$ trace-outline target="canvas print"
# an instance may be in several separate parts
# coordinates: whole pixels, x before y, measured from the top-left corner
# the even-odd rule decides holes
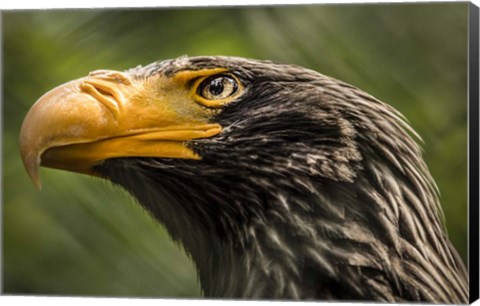
[[[3,183],[3,293],[13,295],[84,296],[227,299],[463,303],[469,302],[467,155],[469,11],[476,7],[465,2],[455,3],[223,7],[17,11],[2,11],[4,60],[3,65],[4,164]]]

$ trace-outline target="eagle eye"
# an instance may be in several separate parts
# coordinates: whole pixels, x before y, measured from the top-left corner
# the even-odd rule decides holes
[[[227,75],[218,75],[206,79],[202,82],[198,88],[198,94],[205,99],[210,100],[218,100],[225,99],[231,96],[237,92],[238,88],[238,83],[234,78]]]

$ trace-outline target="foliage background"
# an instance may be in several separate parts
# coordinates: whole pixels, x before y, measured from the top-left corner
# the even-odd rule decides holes
[[[31,105],[44,93],[55,86],[100,68],[122,70],[138,65],[182,55],[231,55],[273,60],[301,65],[348,82],[370,93],[400,110],[424,139],[425,158],[439,186],[450,237],[466,261],[467,245],[467,3],[424,4],[319,5],[311,6],[128,10],[67,10],[2,12],[3,47],[3,289],[6,294],[195,297],[200,294],[193,265],[178,246],[172,243],[162,227],[154,222],[125,192],[95,178],[49,169],[41,169],[43,191],[37,192],[27,176],[19,157],[18,136],[23,118]]]

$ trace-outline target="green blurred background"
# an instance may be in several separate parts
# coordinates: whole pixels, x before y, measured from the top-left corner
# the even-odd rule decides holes
[[[178,245],[173,244],[162,227],[154,222],[125,192],[95,178],[55,170],[41,169],[43,188],[41,192],[36,191],[23,168],[19,157],[18,136],[22,120],[30,106],[44,93],[55,86],[98,69],[124,70],[137,65],[184,55],[234,55],[298,64],[351,83],[399,109],[409,120],[425,141],[425,158],[439,186],[450,237],[466,261],[467,249],[467,3],[438,3],[434,4],[331,5],[208,9],[31,11],[2,13],[3,42],[3,291],[8,294],[40,294],[57,295],[197,297],[200,292],[193,265]]]

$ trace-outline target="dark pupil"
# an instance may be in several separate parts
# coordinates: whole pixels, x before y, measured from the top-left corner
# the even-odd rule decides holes
[[[212,80],[209,87],[209,90],[212,95],[220,95],[224,90],[224,78],[219,78]]]

